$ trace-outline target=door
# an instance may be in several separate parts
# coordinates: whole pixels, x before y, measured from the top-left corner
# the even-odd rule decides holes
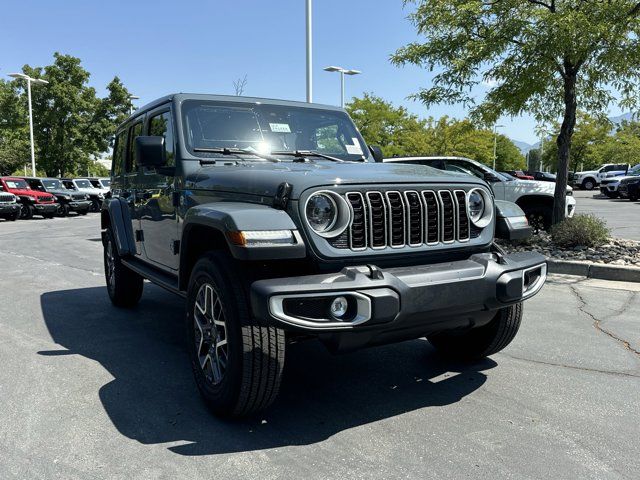
[[[137,193],[138,201],[136,205],[143,237],[144,254],[147,259],[159,266],[166,267],[172,270],[177,270],[179,261],[178,252],[178,229],[176,209],[173,203],[173,194],[175,190],[175,175],[167,175],[175,168],[175,150],[173,124],[171,110],[166,106],[148,113],[147,130],[149,136],[162,136],[165,140],[166,163],[164,168],[146,167],[139,167]]]
[[[141,229],[139,215],[139,203],[142,201],[138,194],[139,173],[139,169],[136,163],[135,138],[142,135],[143,125],[142,119],[141,119],[128,128],[128,139],[124,175],[123,190],[121,195],[127,202],[129,209],[136,248],[136,254],[141,256],[143,250],[142,243],[143,239]]]

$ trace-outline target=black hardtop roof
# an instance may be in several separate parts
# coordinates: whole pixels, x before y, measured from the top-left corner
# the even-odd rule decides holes
[[[180,103],[186,100],[203,100],[224,102],[249,103],[276,105],[311,108],[326,110],[343,111],[345,110],[336,106],[298,101],[256,97],[229,95],[201,94],[193,93],[173,93],[162,97],[150,102],[136,110],[127,118],[123,124],[130,122],[131,120],[148,111],[169,102],[176,102]]]

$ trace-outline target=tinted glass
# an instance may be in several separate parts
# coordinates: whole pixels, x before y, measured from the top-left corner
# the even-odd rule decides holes
[[[76,184],[78,188],[89,189],[94,188],[88,180],[75,180],[75,184]]]
[[[165,138],[166,166],[174,166],[175,162],[174,147],[173,130],[171,117],[171,113],[167,111],[151,118],[149,125],[149,136],[161,136]]]
[[[45,179],[41,181],[45,186],[46,188],[54,190],[62,190],[66,187],[63,186],[61,181],[56,179]]]
[[[142,123],[138,123],[130,128],[129,141],[129,145],[126,166],[126,173],[133,171],[138,170],[135,162],[135,138],[141,135],[142,129]]]
[[[13,189],[29,189],[29,187],[26,181],[24,180],[5,180],[6,184],[8,188]]]
[[[126,148],[126,130],[117,134],[113,154],[112,175],[117,176],[121,175],[123,171],[124,167],[124,163]]]
[[[292,106],[257,104],[244,104],[213,102],[188,101],[184,104],[182,112],[187,146],[192,153],[202,155],[202,152],[194,152],[194,148],[231,148],[254,149],[265,153],[281,151],[292,152],[296,150],[313,150],[346,160],[361,160],[366,151],[366,144],[345,112]]]

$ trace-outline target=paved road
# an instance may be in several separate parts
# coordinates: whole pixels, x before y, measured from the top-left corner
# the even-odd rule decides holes
[[[123,311],[110,306],[103,284],[97,217],[85,217],[0,224],[0,478],[94,479],[303,478],[307,479],[346,478],[554,478],[606,479],[637,478],[640,467],[640,396],[639,286],[554,277],[538,297],[528,302],[522,331],[510,347],[490,360],[469,366],[441,362],[424,340],[333,357],[315,343],[297,344],[289,351],[282,394],[275,408],[256,420],[233,423],[216,420],[203,407],[193,383],[182,341],[182,301],[149,284],[137,310]]]
[[[640,202],[631,202],[626,199],[611,199],[595,191],[586,191],[574,190],[574,195],[577,202],[577,213],[591,213],[605,220],[607,224],[612,230],[612,235],[616,237],[636,240],[640,241]]]

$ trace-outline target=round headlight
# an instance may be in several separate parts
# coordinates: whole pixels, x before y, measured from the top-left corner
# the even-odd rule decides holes
[[[304,205],[304,215],[307,223],[313,232],[325,238],[334,237],[340,235],[347,227],[351,219],[351,215],[349,206],[344,198],[335,192],[329,191],[316,192],[309,196]]]
[[[483,228],[490,224],[493,218],[493,214],[494,210],[492,198],[486,190],[479,188],[475,188],[470,190],[467,197],[468,213],[469,218],[472,224],[479,228]]]
[[[310,226],[315,231],[319,233],[329,232],[336,222],[338,214],[338,209],[335,200],[326,194],[320,193],[311,196],[306,205],[306,216]]]
[[[475,224],[481,219],[485,209],[485,204],[484,199],[481,193],[477,190],[470,191],[468,203],[469,207],[469,216],[471,221]]]

